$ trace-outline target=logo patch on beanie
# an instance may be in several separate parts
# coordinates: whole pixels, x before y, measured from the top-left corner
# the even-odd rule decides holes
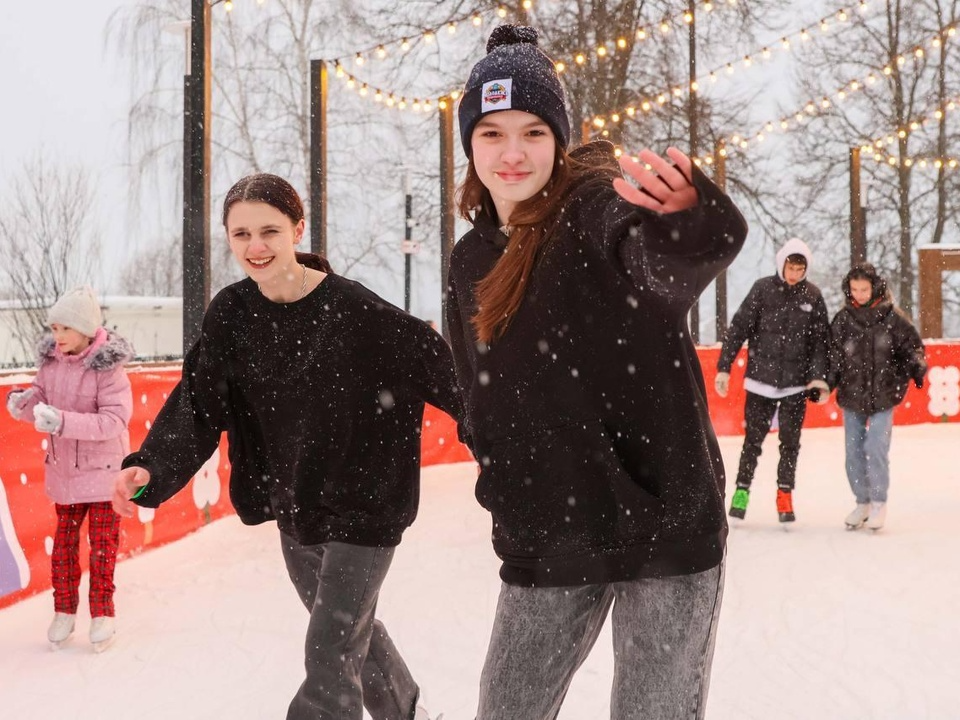
[[[481,112],[483,113],[495,110],[503,110],[511,108],[512,79],[507,78],[489,81],[483,84],[481,95]]]

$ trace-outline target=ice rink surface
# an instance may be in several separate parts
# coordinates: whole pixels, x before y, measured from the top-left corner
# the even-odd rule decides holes
[[[731,528],[723,605],[707,715],[710,720],[911,720],[960,718],[960,660],[960,424],[895,427],[891,457],[892,479],[887,526],[879,533],[845,531],[842,520],[854,503],[844,476],[842,429],[807,429],[803,435],[795,505],[798,521],[786,529],[777,522],[775,503],[776,436],[767,439],[746,520]],[[279,720],[302,678],[302,645],[307,616],[285,574],[275,526],[246,527],[230,516],[176,543],[120,563],[117,572],[118,639],[108,651],[94,655],[86,638],[89,622],[84,598],[74,638],[60,651],[51,651],[44,639],[53,604],[48,592],[0,611],[0,717],[21,720]],[[475,711],[478,681],[499,588],[498,563],[489,544],[489,517],[473,500],[474,465],[466,463],[425,469],[419,519],[406,534],[381,595],[379,613],[421,685],[426,707],[446,720],[469,720]],[[613,654],[607,626],[569,692],[559,720],[608,719]],[[741,438],[720,439],[729,475],[735,474]]]

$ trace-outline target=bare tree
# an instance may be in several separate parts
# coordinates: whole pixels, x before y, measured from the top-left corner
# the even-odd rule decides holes
[[[3,294],[22,311],[9,314],[12,330],[27,354],[45,324],[47,308],[66,291],[81,284],[98,285],[101,279],[98,274],[99,236],[94,218],[93,182],[88,171],[81,167],[52,166],[41,153],[26,162],[9,182],[9,192],[4,193],[0,211],[0,239],[5,251],[5,260],[0,266]]]
[[[127,262],[121,273],[120,284],[121,292],[129,295],[166,297],[179,296],[182,291],[182,245],[179,236],[158,243],[153,247],[141,251]]]
[[[234,180],[253,172],[273,172],[290,180],[307,198],[309,194],[310,61],[348,53],[375,42],[355,3],[344,0],[275,0],[267,4],[238,3],[230,14],[216,6],[212,17],[213,95],[212,142],[213,244],[213,284],[218,287],[238,277],[225,242],[217,242],[220,225],[216,206]],[[136,206],[142,207],[144,198],[163,205],[161,226],[169,235],[180,234],[181,183],[170,181],[181,173],[183,47],[162,33],[164,28],[176,28],[184,5],[174,0],[147,0],[116,12],[108,28],[108,40],[135,60],[136,70],[132,78],[136,100],[129,117],[130,167],[139,185]],[[329,115],[328,183],[330,190],[328,216],[332,263],[339,271],[381,267],[387,237],[366,227],[386,224],[382,182],[393,179],[393,167],[386,173],[371,158],[370,149],[390,145],[393,120],[370,113],[333,111]],[[357,193],[358,176],[368,191]]]
[[[908,313],[913,313],[915,281],[914,256],[918,241],[940,242],[952,227],[956,234],[958,205],[952,195],[945,167],[933,173],[918,160],[933,156],[943,157],[957,135],[950,133],[944,104],[959,91],[957,53],[950,27],[956,27],[958,0],[926,0],[919,2],[884,0],[879,11],[850,17],[858,32],[844,36],[843,42],[821,43],[805,54],[799,84],[803,97],[837,99],[839,89],[845,89],[845,102],[828,102],[829,108],[818,113],[823,119],[795,137],[803,193],[801,200],[807,208],[811,235],[844,237],[848,221],[847,191],[849,147],[872,145],[879,162],[863,165],[870,188],[869,259],[895,276],[898,300]],[[832,254],[841,263],[846,255]]]

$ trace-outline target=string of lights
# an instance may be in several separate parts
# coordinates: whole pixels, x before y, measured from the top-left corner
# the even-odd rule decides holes
[[[746,54],[738,60],[725,63],[714,68],[699,77],[688,86],[677,85],[654,94],[639,97],[622,109],[608,114],[599,114],[590,119],[590,123],[597,128],[603,128],[610,122],[617,124],[625,118],[635,118],[638,112],[645,114],[665,105],[672,99],[683,99],[691,92],[698,92],[705,80],[714,85],[721,76],[731,76],[738,72],[751,68],[760,62],[771,59],[775,52],[791,52],[797,42],[804,44],[816,38],[819,31],[821,37],[831,31],[836,23],[845,24],[851,16],[846,8],[842,8],[791,33],[784,34],[777,43],[771,43]],[[859,3],[859,12],[866,13],[869,8],[868,2]]]
[[[359,89],[361,96],[371,97],[377,102],[383,102],[389,107],[400,109],[423,109],[424,100],[380,87],[375,86],[347,70],[344,59],[332,59],[335,76],[343,80],[347,89]],[[642,99],[637,103],[609,116],[609,121],[619,123],[624,117],[633,118],[639,112],[648,113],[657,108],[665,106],[671,98],[679,98],[685,94],[684,88],[678,86],[658,94],[654,97]],[[823,34],[831,29],[830,21],[834,18],[844,23],[849,17],[846,9],[841,9],[834,13],[782,37],[780,47],[785,51],[791,47],[790,38],[796,37],[805,42],[812,37],[811,32],[817,27]],[[753,56],[758,55],[764,59],[769,58],[772,52],[768,46],[746,56],[742,61],[744,67],[749,67],[754,63]],[[571,67],[583,66],[587,59],[581,53],[569,64],[562,61],[557,62],[558,73],[566,71]],[[733,73],[735,64],[731,62],[712,70],[706,77],[716,81],[718,73],[726,71],[728,75]],[[602,129],[607,125],[607,117],[597,116],[590,120],[594,127]],[[626,47],[626,40],[620,37],[616,42],[604,44],[599,47],[617,46]],[[354,64],[363,65],[366,56],[358,52],[354,58]],[[457,98],[458,90],[452,90],[440,96]],[[868,4],[865,0],[859,4],[860,12],[866,12]],[[733,5],[740,0],[727,0],[727,4]],[[713,2],[705,2],[704,7],[713,6]],[[378,51],[377,56],[382,58],[386,55]],[[600,55],[605,54],[597,48]],[[688,11],[684,17],[690,17]]]
[[[416,40],[420,39],[429,44],[442,34],[454,35],[461,24],[466,23],[478,28],[483,25],[483,19],[480,13],[475,12],[447,22],[440,26],[423,30],[419,38],[407,37],[387,42],[346,55],[327,59],[330,63],[343,65],[352,60],[355,65],[360,66],[372,59],[385,60],[388,56],[388,47],[398,43],[402,52],[406,52],[416,44]],[[627,49],[630,45],[624,35],[612,40],[600,42],[593,51],[578,51],[567,61],[558,61],[556,65],[559,73],[571,68],[585,65],[589,54],[594,54],[599,58],[608,58],[616,55],[617,51]],[[667,34],[677,27],[688,24],[694,19],[688,10],[673,17],[664,18],[658,25],[661,34]],[[646,25],[636,30],[637,39],[641,41],[647,39],[653,35]],[[508,9],[501,4],[497,9],[496,13],[499,18],[507,17]],[[706,0],[702,5],[705,11],[712,12],[716,4],[711,0]],[[528,11],[533,5],[532,0],[525,0],[522,7]],[[741,0],[723,0],[726,6],[735,6]]]
[[[809,120],[827,114],[832,107],[848,99],[851,95],[875,84],[881,77],[891,75],[893,65],[903,66],[909,54],[919,57],[918,52],[923,52],[926,46],[938,47],[957,36],[956,23],[943,28],[934,36],[924,43],[916,46],[909,52],[892,59],[879,73],[870,72],[865,76],[848,82],[831,95],[809,100],[801,105],[801,109],[772,121],[765,122],[760,130],[750,133],[736,133],[728,136],[722,140],[724,146],[741,151],[745,151],[754,144],[762,143],[771,135],[777,132],[788,133],[806,124]],[[933,113],[934,117],[940,117],[957,106],[957,100],[951,100]],[[900,128],[896,133],[907,132],[920,128],[926,120],[919,118],[911,121],[907,128]],[[710,156],[704,156],[705,161]]]

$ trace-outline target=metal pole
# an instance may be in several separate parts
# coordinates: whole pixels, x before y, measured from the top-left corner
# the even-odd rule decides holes
[[[441,269],[441,307],[445,306],[445,300],[448,284],[450,258],[455,242],[455,195],[454,156],[455,150],[453,124],[454,102],[449,98],[442,98],[439,103],[440,173],[440,247]],[[445,338],[449,341],[449,331],[445,321],[441,326]]]
[[[412,214],[412,197],[410,183],[409,171],[405,171],[403,179],[403,188],[405,199],[405,219],[404,238],[405,242],[404,257],[404,310],[409,313],[411,306],[411,284],[412,256],[410,245],[412,238],[413,215]]]
[[[325,60],[311,60],[310,107],[310,221],[311,231],[310,236],[311,252],[324,256],[328,255],[327,230],[327,177],[326,173],[327,121],[326,111],[328,104],[328,70]]]
[[[183,349],[185,353],[200,337],[203,316],[210,297],[210,196],[209,190],[210,140],[209,134],[211,85],[210,71],[210,7],[207,0],[191,0],[190,69],[184,80],[184,103],[183,254]]]
[[[715,294],[716,316],[715,324],[716,342],[722,342],[724,338],[727,327],[728,307],[727,270],[723,269],[715,280]],[[717,142],[715,153],[715,182],[721,190],[726,191],[726,154],[722,140]]]
[[[859,147],[853,147],[850,151],[850,252],[851,267],[866,260],[865,214],[862,205],[861,182],[861,151]]]
[[[698,132],[698,116],[696,82],[696,38],[695,5],[694,0],[689,0],[688,11],[690,19],[688,28],[689,38],[689,91],[688,98],[689,134],[690,154],[693,159],[697,156],[699,143]],[[694,344],[700,344],[700,323],[699,298],[697,298],[691,307],[689,321],[691,339]]]

